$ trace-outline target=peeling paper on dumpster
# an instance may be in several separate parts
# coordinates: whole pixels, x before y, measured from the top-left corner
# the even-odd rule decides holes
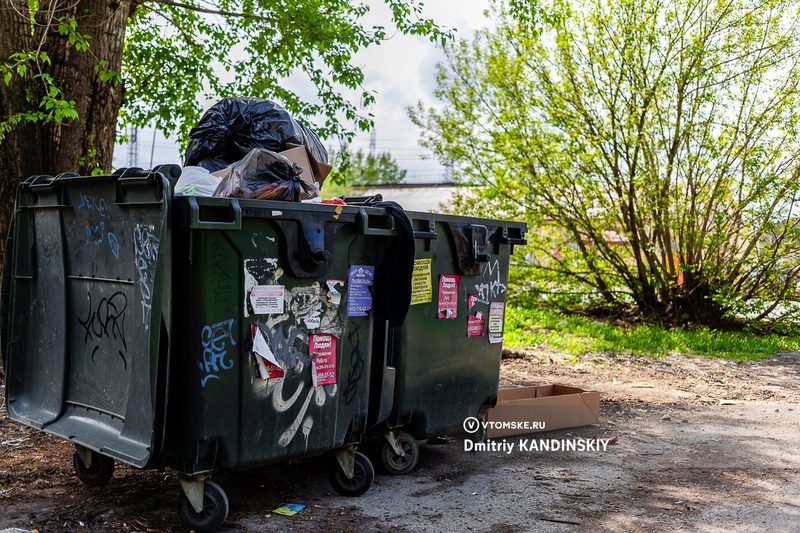
[[[309,354],[312,358],[312,381],[314,387],[331,384],[336,384],[336,337],[328,334],[311,334],[309,337]]]
[[[485,324],[486,320],[485,315],[481,310],[476,311],[475,315],[472,315],[472,309],[479,303],[478,294],[469,294],[467,298],[467,306],[469,312],[467,326],[467,333],[468,337],[474,337],[483,336],[485,329]]]
[[[343,280],[327,280],[326,284],[329,290],[328,293],[328,298],[332,305],[340,306],[342,294],[338,287],[344,287],[345,283]]]
[[[476,337],[484,335],[485,325],[485,315],[481,311],[477,311],[476,316],[470,315],[468,316],[467,333],[469,337]]]
[[[284,372],[278,363],[267,342],[262,333],[256,324],[251,324],[251,332],[253,340],[253,352],[258,368],[260,377],[265,380],[273,378],[284,377]]]

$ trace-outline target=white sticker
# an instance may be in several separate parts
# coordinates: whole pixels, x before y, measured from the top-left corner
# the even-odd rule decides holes
[[[255,314],[284,314],[284,286],[278,285],[256,285],[252,290],[250,294],[250,301]]]
[[[489,343],[501,343],[503,339],[504,308],[505,304],[504,302],[491,302],[489,316]]]
[[[274,210],[272,212],[272,216],[275,217],[279,217],[283,215],[282,211]]]

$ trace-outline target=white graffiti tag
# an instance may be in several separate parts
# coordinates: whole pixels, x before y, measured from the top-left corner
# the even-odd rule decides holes
[[[501,276],[498,259],[493,263],[487,263],[484,268],[483,277],[495,277],[487,282],[479,283],[475,285],[475,290],[477,294],[477,298],[481,303],[488,304],[493,300],[506,293],[507,287],[501,281]]]

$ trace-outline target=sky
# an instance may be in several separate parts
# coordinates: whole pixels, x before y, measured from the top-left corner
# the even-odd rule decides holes
[[[407,183],[434,183],[444,181],[446,169],[433,159],[423,159],[430,153],[419,145],[420,129],[413,125],[407,114],[407,108],[415,106],[421,99],[427,108],[437,104],[433,94],[435,87],[435,64],[445,59],[442,51],[425,38],[395,34],[385,42],[358,53],[355,60],[363,69],[365,76],[364,88],[376,92],[376,103],[369,110],[374,116],[375,153],[389,152],[400,168],[407,170]],[[486,0],[427,0],[424,4],[423,15],[435,19],[439,25],[455,29],[457,37],[466,38],[487,23],[483,15],[490,3]],[[136,162],[131,161],[132,152],[130,144],[116,145],[113,163],[115,167],[134,166],[145,168],[164,163],[181,163],[182,159],[176,143],[150,128],[137,130],[138,142],[135,146]],[[367,23],[388,25],[389,12],[382,0],[367,0],[372,7]],[[358,133],[351,145],[352,150],[369,151],[371,138],[370,133]],[[337,140],[325,141],[332,146]]]

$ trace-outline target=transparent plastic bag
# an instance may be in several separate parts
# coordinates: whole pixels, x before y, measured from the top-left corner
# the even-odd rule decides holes
[[[311,196],[318,196],[318,191],[299,177],[303,169],[278,153],[262,148],[257,148],[252,150],[240,161],[231,166],[230,172],[224,177],[215,191],[213,196],[278,200],[298,202],[302,191]]]

